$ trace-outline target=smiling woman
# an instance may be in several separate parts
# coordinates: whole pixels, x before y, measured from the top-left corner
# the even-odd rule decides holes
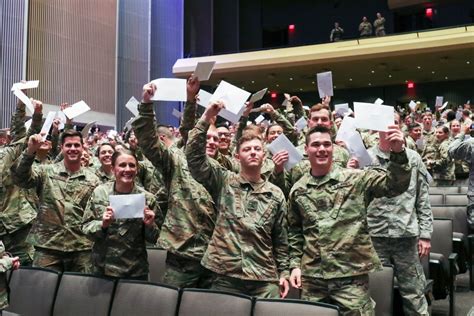
[[[133,153],[127,150],[115,152],[111,158],[112,169],[115,181],[102,184],[95,189],[86,209],[83,220],[83,231],[94,243],[92,251],[92,257],[94,272],[99,275],[121,278],[126,278],[146,280],[148,273],[148,266],[146,248],[146,242],[155,244],[159,234],[159,228],[163,221],[163,215],[153,195],[135,184],[135,178],[137,174],[138,164],[137,159]],[[137,213],[143,212],[143,216],[138,218],[116,218],[115,210],[110,205],[109,196],[114,195],[123,195],[126,194],[139,194],[144,195],[146,201],[145,208]]]

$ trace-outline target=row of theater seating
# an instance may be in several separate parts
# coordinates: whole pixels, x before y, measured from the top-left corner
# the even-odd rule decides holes
[[[469,289],[474,290],[473,260],[474,250],[474,237],[473,232],[468,222],[467,211],[468,200],[466,195],[467,187],[454,187],[430,187],[430,199],[434,220],[434,228],[432,236],[432,245],[430,257],[429,274],[430,278],[433,279],[433,289],[435,298],[444,298],[443,292],[445,288],[449,296],[450,308],[450,315],[454,314],[455,283],[456,275],[460,273],[464,273],[469,269]]]
[[[23,267],[11,273],[9,284],[10,288],[10,305],[3,315],[32,315],[36,316],[63,315],[96,315],[100,316],[107,315],[148,315],[180,316],[197,315],[275,316],[284,315],[339,315],[339,309],[335,306],[322,303],[314,303],[293,299],[256,299],[248,296],[216,291],[197,289],[179,289],[161,284],[142,281],[119,280],[75,273],[59,273],[41,268]],[[370,275],[370,289],[373,297],[377,303],[377,315],[390,315],[392,307],[393,271],[392,267],[384,267],[383,271],[375,273]]]

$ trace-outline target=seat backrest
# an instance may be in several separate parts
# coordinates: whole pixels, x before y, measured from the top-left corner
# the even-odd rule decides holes
[[[71,316],[81,316],[86,315],[91,316],[95,315],[99,316],[108,315],[111,303],[115,285],[115,280],[96,276],[65,272],[62,277],[59,286],[54,306],[53,315],[58,316],[66,315]]]
[[[140,281],[136,281],[120,280],[117,284],[111,309],[110,316],[127,316],[131,315],[140,316],[154,315],[169,316],[175,316],[177,310],[179,298],[179,292],[178,288]]]
[[[163,249],[155,248],[147,248],[147,252],[149,267],[149,281],[154,283],[158,283],[162,282],[164,274],[166,261],[167,251]]]
[[[442,194],[429,194],[430,204],[433,205],[443,205],[444,203],[444,195]]]
[[[446,194],[445,197],[445,205],[453,205],[466,206],[467,208],[468,200],[467,195],[465,194]]]
[[[459,187],[457,186],[440,186],[436,187],[429,187],[429,193],[432,194],[455,194],[459,193]]]
[[[319,316],[339,316],[339,310],[337,306],[323,303],[315,303],[306,301],[286,299],[285,300],[279,299],[256,299],[253,311],[253,316],[285,316],[289,315],[308,316],[318,315]]]
[[[452,238],[453,229],[452,220],[448,218],[434,218],[433,223],[433,232],[431,238],[431,252],[441,254],[446,258],[451,254],[453,249]]]
[[[463,194],[467,194],[468,190],[468,187],[466,186],[460,186],[459,188],[459,192],[457,193]]]
[[[181,295],[178,316],[191,316],[200,315],[219,316],[223,315],[228,316],[244,316],[251,315],[252,309],[252,298],[248,296],[231,293],[199,289],[183,289]]]
[[[9,285],[10,289],[10,300],[8,308],[5,310],[22,315],[27,315],[50,316],[52,311],[55,296],[60,276],[58,272],[41,268],[27,267],[20,267],[19,269],[12,272]]]
[[[432,206],[433,217],[440,218],[449,218],[453,220],[453,232],[463,233],[466,237],[469,233],[467,218],[467,210],[466,206],[453,206],[448,205],[444,206]]]
[[[389,265],[384,266],[382,271],[374,272],[369,274],[369,292],[372,299],[376,302],[375,313],[378,316],[392,315],[393,307],[393,293],[394,275],[393,266]]]

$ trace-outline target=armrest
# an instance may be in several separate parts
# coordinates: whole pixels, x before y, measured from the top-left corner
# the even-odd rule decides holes
[[[454,278],[455,275],[458,274],[459,270],[457,263],[458,254],[454,253],[451,253],[448,258],[449,265],[449,269],[450,277]]]

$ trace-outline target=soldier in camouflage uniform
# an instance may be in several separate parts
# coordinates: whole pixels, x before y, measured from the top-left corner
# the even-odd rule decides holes
[[[7,281],[6,272],[13,269],[17,269],[20,265],[20,261],[19,257],[11,257],[6,253],[4,245],[2,241],[0,241],[0,316],[2,311],[2,310],[8,307],[8,286]]]
[[[35,248],[35,253],[32,266],[46,267],[60,272],[65,271],[86,272],[90,271],[90,255],[91,243],[81,230],[82,218],[87,203],[95,187],[99,184],[99,180],[91,171],[81,167],[82,141],[82,134],[73,130],[67,130],[60,136],[61,149],[64,160],[57,163],[46,165],[33,165],[36,150],[42,145],[42,136],[38,134],[34,135],[29,138],[27,150],[20,156],[18,164],[11,169],[14,182],[24,188],[36,188],[39,196],[40,202],[37,218],[32,228],[28,238]]]
[[[448,153],[451,158],[454,159],[466,161],[470,166],[469,180],[468,189],[467,195],[468,199],[467,211],[468,215],[468,223],[471,230],[474,230],[474,165],[474,138],[470,137],[465,134],[470,132],[470,126],[466,126],[464,131],[457,135],[451,143],[448,148]]]
[[[145,155],[162,174],[166,186],[169,192],[168,208],[157,244],[167,250],[166,268],[163,282],[178,287],[210,287],[212,280],[212,273],[201,266],[200,262],[206,249],[214,228],[216,214],[212,198],[203,186],[191,177],[184,153],[170,138],[167,133],[157,131],[151,98],[156,90],[156,86],[150,83],[144,86],[143,99],[139,107],[139,115],[133,123],[133,128]],[[195,78],[189,78],[187,88],[188,96],[180,128],[184,143],[187,139],[187,134],[194,124],[196,107],[195,97],[199,89],[199,81]],[[212,146],[217,150],[217,143]]]
[[[449,136],[449,129],[445,126],[440,126],[436,128],[436,142],[425,148],[423,158],[424,163],[438,186],[448,186],[453,185],[455,178],[455,165],[453,160],[448,156],[448,148],[450,143]]]
[[[238,174],[224,169],[213,160],[208,158],[205,151],[206,133],[210,123],[224,106],[220,101],[209,105],[194,129],[190,133],[186,153],[188,164],[193,177],[203,184],[212,196],[218,210],[218,216],[212,238],[201,262],[203,266],[217,274],[212,289],[230,291],[260,297],[285,297],[288,291],[288,249],[286,223],[286,204],[283,192],[260,175],[265,155],[263,143],[258,134],[246,133],[239,139],[236,149],[236,157],[240,163],[240,173]],[[282,288],[279,294],[279,284]]]
[[[393,197],[382,197],[374,199],[370,204],[367,210],[367,222],[374,247],[383,264],[394,264],[394,271],[397,278],[405,315],[428,315],[428,305],[424,293],[426,280],[419,257],[429,256],[430,246],[430,241],[432,230],[432,213],[429,198],[428,172],[417,152],[407,148],[406,151],[409,162],[412,168],[409,188],[400,195]],[[371,168],[382,168],[387,170],[391,156],[389,143],[386,137],[386,133],[380,132],[379,145],[368,150],[372,160]]]
[[[10,170],[15,161],[20,155],[26,144],[27,138],[24,124],[25,110],[25,105],[19,102],[15,113],[12,118],[12,128],[13,142],[5,147],[0,149],[0,237],[9,251],[15,256],[19,256],[22,265],[31,265],[34,251],[32,245],[27,242],[27,237],[33,222],[36,216],[36,211],[38,202],[36,193],[34,189],[23,189],[14,184],[11,177]],[[42,113],[42,103],[33,99],[34,110],[32,123],[28,134],[33,133],[34,130],[39,131],[41,125]]]
[[[154,244],[158,241],[159,229],[163,221],[163,215],[153,195],[135,184],[135,180],[138,170],[138,162],[133,153],[128,150],[114,153],[112,160],[113,170],[116,180],[98,186],[94,191],[85,211],[83,219],[83,231],[94,243],[92,250],[92,259],[95,274],[119,278],[129,278],[146,280],[148,276],[148,267],[146,247],[146,242]],[[109,205],[109,195],[144,194],[146,199],[146,205],[143,218],[114,219],[114,211]]]
[[[456,180],[460,179],[464,179],[468,178],[469,174],[470,166],[468,162],[464,160],[460,160],[456,159],[458,160],[454,160],[455,166],[455,174]],[[461,132],[461,123],[457,120],[451,120],[449,128],[450,128],[451,136],[450,142],[454,140]]]
[[[302,288],[302,299],[316,301],[330,301],[340,306],[343,315],[374,315],[374,306],[368,292],[368,273],[379,270],[381,265],[371,242],[366,219],[366,208],[374,198],[399,195],[408,188],[411,174],[410,166],[405,152],[403,134],[397,125],[391,125],[388,132],[392,153],[387,171],[379,169],[363,170],[344,169],[332,162],[333,145],[328,128],[317,126],[308,131],[306,149],[311,166],[311,171],[304,175],[292,188],[289,199],[288,222],[288,235],[290,251],[290,266],[292,270],[290,280],[292,286]]]

